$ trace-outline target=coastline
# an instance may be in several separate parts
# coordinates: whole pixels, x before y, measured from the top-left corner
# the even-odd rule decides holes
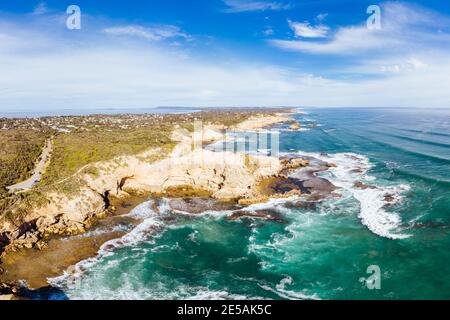
[[[273,243],[264,233],[265,228],[287,231],[282,238],[301,246],[303,236],[292,238],[291,231],[303,235],[303,222],[312,219],[323,222],[325,238],[328,233],[327,218],[329,210],[337,210],[335,217],[341,220],[347,220],[351,209],[352,220],[358,221],[346,236],[366,237],[384,243],[389,240],[394,246],[397,241],[410,237],[412,230],[405,229],[397,209],[407,195],[407,186],[401,183],[393,184],[376,175],[372,170],[374,162],[362,153],[356,153],[345,150],[336,152],[305,151],[293,143],[291,148],[286,148],[277,156],[279,167],[275,174],[266,171],[264,175],[256,174],[263,179],[253,186],[255,193],[247,193],[248,197],[226,198],[214,188],[218,185],[213,183],[208,190],[193,187],[208,186],[197,178],[205,175],[212,179],[215,160],[201,164],[199,172],[192,171],[189,185],[179,183],[168,187],[162,192],[151,192],[145,188],[134,201],[135,194],[124,192],[118,198],[112,197],[108,213],[97,217],[88,228],[71,236],[63,234],[52,235],[46,240],[49,249],[22,249],[4,256],[11,261],[5,268],[8,276],[0,277],[0,296],[6,293],[5,299],[89,299],[119,297],[95,291],[97,276],[102,277],[112,270],[120,275],[121,265],[108,265],[112,261],[119,262],[129,254],[155,244],[158,248],[177,235],[178,230],[190,230],[190,223],[186,226],[184,221],[192,221],[199,238],[179,238],[180,247],[169,253],[174,257],[173,265],[184,264],[184,270],[189,274],[190,255],[180,263],[177,259],[178,250],[188,253],[192,249],[197,251],[199,243],[209,246],[209,240],[218,241],[217,236],[201,232],[204,223],[215,229],[241,230],[237,233],[226,234],[238,242],[249,237],[244,249],[248,246],[261,253],[264,263],[273,263],[264,258],[264,250],[271,250]],[[245,171],[265,163],[250,161],[246,167],[245,157],[232,157],[231,165],[232,173],[220,170],[216,173],[248,182],[254,180],[245,175]],[[199,144],[208,149],[205,153],[208,159],[220,155],[221,142],[211,138],[221,129],[217,123],[212,126],[206,126]],[[272,286],[263,287],[283,298],[299,297],[297,292],[287,291],[280,284],[285,280],[273,279]],[[172,151],[178,160],[191,154],[181,133],[179,143]],[[291,133],[289,121],[274,130],[266,127],[259,133],[286,132],[286,138],[299,136]],[[231,259],[223,260],[224,268],[236,263],[232,254]],[[243,141],[242,136],[230,133],[231,142]],[[231,186],[243,191],[241,183],[226,186],[229,191],[236,192]],[[257,267],[259,276],[265,279],[265,269]],[[251,233],[262,237],[262,242],[247,234],[251,227]],[[108,291],[109,281],[97,283]],[[142,260],[136,259],[135,263],[147,270]],[[159,160],[158,166],[172,162],[166,159]],[[153,256],[161,253],[151,252],[148,262],[155,261]],[[301,296],[326,298],[326,294]],[[339,228],[334,235],[340,239],[342,235]],[[251,129],[243,135],[255,133]],[[321,134],[321,130],[316,130],[313,134]],[[238,261],[245,266],[247,260]],[[220,153],[210,153],[209,148]],[[244,175],[234,175],[241,170]],[[199,257],[205,252],[198,250]],[[334,240],[327,239],[331,246]],[[184,162],[177,162],[181,168]],[[27,282],[17,282],[22,278]],[[140,284],[145,288],[145,281]]]
[[[59,276],[68,268],[83,260],[95,256],[102,244],[110,240],[118,238],[125,234],[125,231],[115,231],[95,234],[96,229],[106,227],[111,227],[122,222],[122,216],[131,211],[134,207],[148,199],[149,195],[159,195],[151,190],[143,189],[134,196],[127,192],[121,192],[109,205],[107,211],[103,210],[89,219],[89,224],[85,224],[85,228],[71,232],[54,232],[48,235],[46,239],[39,241],[39,246],[25,247],[8,251],[2,255],[0,282],[12,283],[18,285],[17,280],[25,280],[30,289],[37,289],[48,286],[47,278]],[[284,123],[296,122],[290,115],[296,112],[282,112],[269,115],[260,116],[245,120],[232,128],[236,131],[245,131],[260,130]],[[214,143],[221,139],[223,135],[217,133],[217,126],[207,126],[203,132],[201,139],[201,144]],[[186,153],[186,141],[181,140],[171,155],[180,156]],[[248,205],[254,203],[267,201],[268,196],[256,197],[246,203]],[[179,196],[179,190],[169,190],[169,194],[164,191],[163,196]],[[275,165],[275,170],[262,175],[274,176],[282,169]],[[196,196],[201,195],[202,190],[198,190],[194,187],[190,196]],[[234,197],[217,197],[218,201],[227,201]],[[132,224],[138,224],[139,221],[126,221]],[[133,186],[134,191],[140,187]],[[244,201],[239,203],[244,206]]]
[[[115,211],[103,219],[99,220],[97,224],[89,230],[82,234],[66,237],[53,237],[47,241],[48,247],[43,250],[38,250],[34,248],[28,249],[26,248],[16,252],[12,252],[5,256],[1,265],[5,272],[0,278],[0,282],[14,283],[20,280],[26,281],[28,288],[34,290],[49,286],[47,279],[61,275],[70,267],[83,260],[96,256],[101,246],[108,241],[123,236],[127,231],[123,228],[114,228],[123,224],[132,225],[138,224],[140,220],[132,220],[123,217],[137,206],[147,200],[149,196],[141,195],[119,200],[114,203]]]

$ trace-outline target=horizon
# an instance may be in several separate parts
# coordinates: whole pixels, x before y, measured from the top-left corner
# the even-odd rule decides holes
[[[148,301],[151,312],[160,308],[170,318],[213,318],[253,316],[275,317],[284,311],[299,312],[303,301],[450,300],[450,194],[450,0],[204,0],[100,1],[78,0],[11,0],[0,2],[0,292],[0,300]]]
[[[314,2],[279,0],[202,0],[188,4],[179,0],[123,3],[115,1],[104,4],[80,0],[75,3],[53,0],[24,2],[13,0],[0,6],[0,60],[4,77],[0,81],[0,111],[32,109],[45,105],[47,109],[57,112],[65,109],[122,108],[136,109],[148,104],[154,108],[161,105],[184,106],[190,108],[213,108],[217,106],[262,106],[281,105],[319,107],[373,107],[450,108],[450,93],[446,85],[450,71],[450,4],[439,1],[384,1],[380,2],[347,0],[338,2],[330,0]],[[73,9],[70,4],[75,4],[80,11],[77,21]]]
[[[0,110],[0,119],[36,119],[50,117],[76,117],[107,116],[134,115],[138,116],[150,114],[187,114],[208,111],[217,111],[228,110],[232,111],[243,110],[251,110],[278,109],[282,110],[291,109],[295,109],[299,111],[330,110],[340,110],[344,112],[350,110],[384,110],[405,112],[410,111],[418,112],[422,111],[433,112],[450,112],[450,108],[446,107],[433,107],[429,108],[413,107],[354,107],[336,106],[332,107],[290,106],[217,106],[206,107],[159,106],[155,107],[129,108],[95,108],[85,109],[75,108],[55,110],[42,110],[36,111],[30,109],[26,110],[6,111]]]

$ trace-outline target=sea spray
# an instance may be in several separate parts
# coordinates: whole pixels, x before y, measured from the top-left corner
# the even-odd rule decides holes
[[[79,286],[85,271],[90,269],[102,259],[109,256],[113,255],[115,250],[122,247],[129,246],[134,246],[143,241],[156,231],[159,231],[163,228],[164,224],[160,219],[160,215],[165,213],[168,207],[164,201],[159,208],[159,214],[151,208],[155,201],[151,200],[143,203],[139,205],[128,214],[123,216],[126,217],[132,218],[143,221],[122,237],[117,239],[113,239],[106,242],[101,246],[96,256],[82,261],[65,271],[63,275],[48,280],[50,284],[56,287],[66,288],[72,286]]]
[[[372,232],[380,236],[392,239],[404,239],[411,236],[407,234],[397,233],[402,231],[402,221],[397,213],[385,211],[385,207],[399,202],[402,198],[402,194],[409,190],[409,186],[405,184],[401,184],[396,186],[379,186],[373,184],[376,178],[367,173],[372,167],[372,165],[367,157],[352,153],[325,154],[313,153],[299,152],[298,154],[311,156],[335,165],[321,175],[359,201],[360,207],[359,217],[364,225]],[[358,183],[364,182],[371,184],[358,187]]]

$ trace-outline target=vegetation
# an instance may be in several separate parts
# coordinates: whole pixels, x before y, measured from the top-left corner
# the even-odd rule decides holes
[[[0,130],[0,140],[2,143],[2,147],[0,150],[0,197],[6,195],[6,187],[26,179],[30,177],[35,166],[36,161],[40,155],[48,134],[32,130],[20,129],[16,130]]]
[[[219,124],[228,127],[235,125],[257,114],[280,112],[280,109],[221,109],[196,113],[171,115],[147,114],[99,115],[9,119],[0,119],[0,138],[2,142],[0,153],[0,215],[9,216],[13,207],[20,215],[25,214],[18,207],[26,209],[28,205],[42,205],[46,203],[46,192],[50,191],[74,194],[81,188],[83,182],[71,177],[80,170],[93,176],[98,176],[98,170],[90,164],[100,161],[110,160],[123,155],[135,155],[150,149],[158,147],[162,149],[158,154],[149,156],[142,160],[151,162],[162,158],[170,152],[177,142],[171,140],[171,134],[176,127],[192,131],[194,121],[199,120],[205,123]],[[33,190],[23,193],[12,195],[7,192],[6,187],[26,179],[29,177],[41,152],[45,142],[50,136],[54,136],[51,160],[41,180]],[[169,191],[185,195],[204,194],[199,190],[192,190],[185,187]],[[11,217],[12,222],[21,217]]]
[[[183,185],[179,186],[166,188],[163,192],[159,193],[153,193],[152,195],[156,197],[166,197],[168,196],[176,198],[180,198],[203,197],[209,197],[212,195],[210,191],[194,188],[193,186],[189,185]]]
[[[68,134],[58,135],[54,141],[51,164],[44,174],[41,185],[45,185],[55,183],[64,178],[72,175],[88,164],[100,161],[109,160],[122,155],[133,155],[155,147],[167,147],[173,144],[170,139],[170,128],[166,125],[160,125],[148,128],[149,127],[125,130],[97,130],[88,132],[84,131],[75,132]]]

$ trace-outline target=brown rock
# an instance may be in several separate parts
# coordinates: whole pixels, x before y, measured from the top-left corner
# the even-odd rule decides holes
[[[0,282],[0,295],[9,295],[17,292],[17,289],[15,285],[7,283],[4,283]]]
[[[283,159],[282,162],[281,162],[284,169],[292,170],[293,169],[297,169],[303,167],[307,167],[309,164],[309,160],[304,159],[300,158],[294,158],[290,159]]]
[[[11,251],[36,246],[44,249],[45,245],[40,238],[57,234],[68,235],[80,233],[92,225],[91,217],[100,218],[109,204],[109,196],[120,198],[124,195],[122,191],[135,190],[139,192],[154,193],[175,189],[185,194],[194,190],[196,197],[199,190],[216,199],[243,199],[239,202],[244,205],[268,201],[268,197],[262,197],[255,191],[257,183],[262,180],[279,174],[282,168],[279,159],[274,157],[256,156],[247,156],[243,154],[230,152],[215,152],[207,150],[192,150],[192,138],[188,135],[181,139],[170,155],[162,160],[151,163],[143,160],[144,155],[127,156],[92,164],[99,171],[98,175],[87,174],[83,171],[77,173],[70,179],[81,182],[77,194],[68,195],[54,191],[45,194],[47,204],[40,206],[31,205],[21,224],[29,223],[30,227],[19,229],[16,224],[0,222],[0,235],[9,234],[6,242],[0,236],[0,243],[8,243]],[[244,124],[241,128],[259,128],[277,123],[291,122],[296,121],[277,114],[269,119],[258,117]],[[204,140],[218,140],[223,138],[223,133],[212,129],[206,132],[211,138],[203,136]],[[293,168],[304,165],[294,162],[289,164]],[[122,177],[134,177],[125,181]],[[186,184],[193,190],[185,189]],[[161,150],[152,150],[155,154]]]
[[[48,248],[48,243],[44,241],[40,241],[36,243],[35,247],[39,250],[41,251],[47,248]]]
[[[170,208],[174,210],[186,212],[193,214],[199,214],[209,210],[216,211],[230,210],[234,210],[239,208],[235,203],[219,201],[219,200],[208,198],[177,198],[175,199],[170,199],[169,204]]]
[[[375,186],[373,186],[365,184],[359,181],[354,183],[354,187],[357,188],[364,190],[369,189],[379,189]]]
[[[301,196],[302,194],[303,193],[299,190],[297,190],[295,189],[288,192],[279,194],[276,194],[272,197],[280,199],[287,198],[294,196]]]
[[[39,229],[43,229],[56,223],[57,221],[55,217],[53,216],[43,216],[45,217],[40,217],[36,222],[36,227]]]
[[[263,220],[273,221],[281,223],[286,223],[285,219],[284,219],[274,212],[273,212],[269,210],[259,210],[257,211],[237,211],[230,215],[227,219],[231,221],[235,221],[239,219],[245,217],[254,218],[265,219]]]
[[[269,201],[269,197],[264,196],[262,197],[253,198],[245,199],[240,199],[238,200],[238,204],[244,206],[248,206],[253,204],[264,203]]]

